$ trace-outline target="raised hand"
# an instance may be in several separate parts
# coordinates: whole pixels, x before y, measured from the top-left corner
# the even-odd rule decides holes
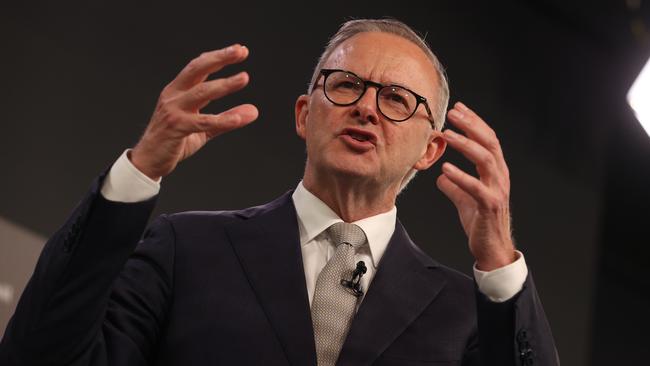
[[[227,65],[241,62],[248,57],[249,51],[245,46],[236,44],[226,48],[204,53],[190,62],[162,91],[151,119],[143,135],[131,152],[130,159],[135,166],[146,175],[155,180],[172,172],[179,162],[195,153],[210,139],[223,133],[245,126],[257,118],[258,110],[253,104],[243,104],[218,114],[203,114],[199,111],[210,102],[241,89],[249,83],[249,76],[245,71],[232,76],[206,81],[209,75],[218,71]]]
[[[480,117],[459,101],[448,113],[448,120],[466,135],[459,134],[447,129],[443,135],[449,146],[457,150],[474,164],[479,177],[477,178],[463,171],[449,162],[445,162],[442,167],[443,174],[437,179],[437,186],[454,204],[458,211],[463,228],[469,240],[469,248],[476,260],[478,269],[488,271],[504,266],[513,262],[516,258],[511,232],[511,222],[509,204],[510,185],[509,172],[496,134]]]

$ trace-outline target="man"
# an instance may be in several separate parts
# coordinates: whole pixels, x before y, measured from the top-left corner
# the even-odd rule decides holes
[[[208,102],[243,88],[249,80],[245,72],[226,78],[206,81],[210,74],[248,57],[248,48],[238,45],[206,53],[189,63],[164,90],[145,133],[136,146],[122,155],[107,174],[101,176],[65,225],[48,242],[0,347],[0,360],[6,365],[216,365],[369,365],[557,365],[552,336],[521,253],[515,251],[510,232],[508,171],[495,133],[474,112],[459,102],[448,114],[449,120],[466,135],[441,130],[449,92],[440,64],[423,41],[404,24],[391,20],[358,20],[345,23],[331,41],[316,68],[308,94],[299,96],[295,108],[296,133],[305,140],[308,154],[304,177],[295,190],[266,205],[233,212],[192,212],[159,217],[134,250],[153,207],[160,179],[172,172],[178,163],[198,151],[209,139],[252,122],[258,116],[255,106],[246,104],[213,116],[199,112]],[[395,198],[416,171],[429,168],[440,158],[448,144],[477,165],[478,179],[446,162],[436,185],[456,204],[475,261],[476,282],[433,261],[413,244],[396,217]]]

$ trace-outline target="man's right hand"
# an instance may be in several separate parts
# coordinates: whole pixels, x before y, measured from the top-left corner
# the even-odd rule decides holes
[[[250,78],[246,72],[241,72],[233,76],[206,81],[209,75],[220,70],[227,65],[241,62],[247,58],[249,52],[246,47],[237,44],[223,49],[204,53],[190,62],[171,83],[166,86],[161,93],[152,117],[143,135],[131,152],[130,159],[135,167],[152,179],[156,180],[171,173],[179,162],[195,153],[210,139],[225,132],[245,126],[255,120],[259,114],[257,108],[251,104],[243,104],[215,115],[199,113],[211,101],[240,90],[248,84]]]

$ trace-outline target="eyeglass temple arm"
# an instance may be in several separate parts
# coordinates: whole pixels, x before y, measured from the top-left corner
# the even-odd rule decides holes
[[[429,118],[429,120],[433,129],[436,130],[435,122],[435,118],[434,120],[431,110],[425,98],[424,100],[421,100],[422,104],[424,104],[426,110]]]

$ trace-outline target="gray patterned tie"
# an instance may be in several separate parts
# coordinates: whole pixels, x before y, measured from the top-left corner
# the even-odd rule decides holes
[[[366,242],[366,235],[359,226],[342,222],[331,225],[327,230],[332,240],[338,248],[322,270],[317,279],[311,309],[317,355],[318,366],[326,366],[335,365],[353,319],[358,298],[341,284],[341,279],[349,279],[354,269],[354,256],[356,249]]]

